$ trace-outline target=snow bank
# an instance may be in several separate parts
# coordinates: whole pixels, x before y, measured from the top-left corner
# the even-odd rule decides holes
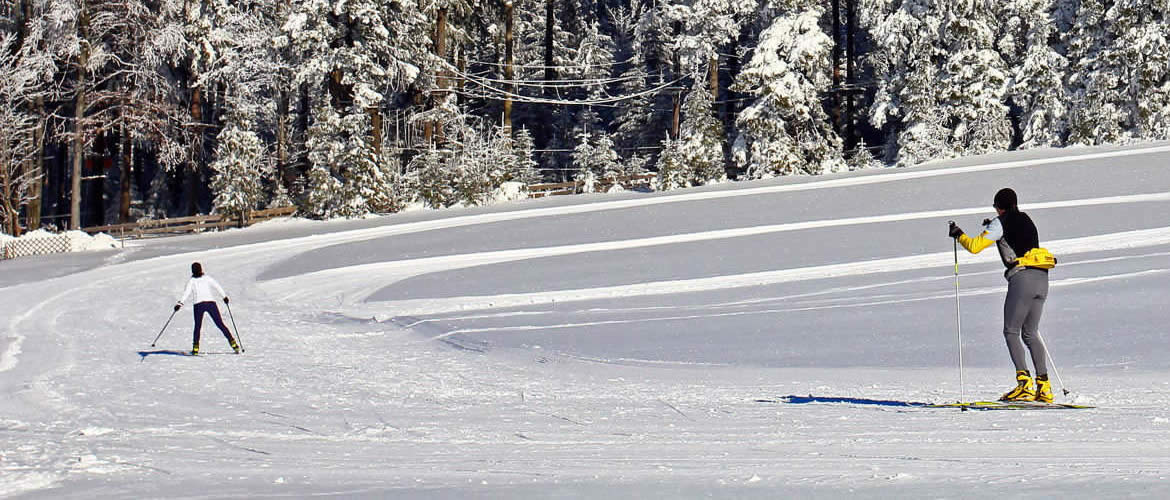
[[[501,184],[501,186],[495,189],[492,194],[492,203],[507,202],[528,199],[527,185],[523,183],[509,181]]]
[[[57,236],[57,233],[53,233],[44,229],[38,229],[31,232],[26,233],[19,237],[13,239],[20,240],[25,240],[40,239],[53,238]]]
[[[81,231],[70,231],[64,234],[69,238],[72,251],[81,251],[102,250],[114,248],[118,247],[117,241],[111,236],[105,233],[99,233],[93,236]]]

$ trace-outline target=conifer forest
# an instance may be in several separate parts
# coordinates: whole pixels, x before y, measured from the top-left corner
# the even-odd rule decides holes
[[[1170,140],[1170,0],[6,0],[0,8],[0,230],[13,235],[43,227],[70,228],[203,213],[237,214],[261,208],[295,205],[301,215],[314,218],[354,217],[420,205],[436,208],[484,204],[505,184],[593,180],[654,173],[653,189],[668,190],[725,181],[915,165],[928,160],[1017,149]]]

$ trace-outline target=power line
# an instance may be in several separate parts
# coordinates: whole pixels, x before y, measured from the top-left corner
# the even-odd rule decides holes
[[[586,106],[612,104],[629,100],[657,93],[683,80],[683,77],[640,92],[625,95],[579,100],[553,99],[522,95],[494,87],[484,80],[462,72],[455,69],[456,75],[463,77],[469,81],[495,94],[485,93],[477,97],[489,99],[504,100],[511,100],[515,102],[542,104],[571,105],[582,105]],[[465,92],[457,89],[456,93]]]
[[[511,66],[528,69],[579,69],[604,66],[609,67],[629,63],[637,59],[636,55],[624,60],[605,63],[582,64],[560,65],[519,64],[514,64]],[[481,61],[466,61],[470,64],[476,64],[502,67],[506,67],[507,63],[501,63]]]
[[[638,75],[633,76],[605,78],[541,80],[531,79],[513,79],[509,80],[478,76],[477,78],[481,80],[495,83],[527,87],[546,88],[562,88],[587,87],[609,85],[637,79],[652,79],[656,76],[661,81],[661,75]],[[439,75],[434,75],[438,78],[450,78],[449,76]]]

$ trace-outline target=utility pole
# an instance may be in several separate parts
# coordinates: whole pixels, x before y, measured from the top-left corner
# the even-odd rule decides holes
[[[832,57],[833,61],[832,82],[833,87],[832,100],[832,110],[835,130],[840,134],[842,129],[841,90],[842,92],[841,79],[841,23],[840,0],[832,0],[832,36],[833,40]]]
[[[433,40],[435,48],[435,54],[438,59],[445,61],[446,53],[446,38],[448,9],[444,7],[438,10],[436,20],[436,26]],[[445,97],[446,81],[445,75],[445,70],[440,70],[436,78],[436,83],[437,89],[432,98],[432,107],[438,99]],[[436,122],[427,122],[424,126],[424,138],[427,144],[433,144],[433,140],[436,133]]]
[[[855,128],[854,92],[856,92],[857,79],[856,68],[856,59],[854,35],[857,29],[856,0],[847,0],[846,13],[847,18],[846,45],[846,63],[847,67],[846,82],[847,87],[846,98],[846,112],[845,147],[852,150],[857,144],[857,138]]]

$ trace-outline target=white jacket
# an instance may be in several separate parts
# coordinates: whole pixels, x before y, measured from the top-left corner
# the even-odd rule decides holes
[[[208,275],[205,274],[198,278],[192,277],[187,284],[185,289],[178,303],[183,304],[187,299],[193,295],[193,303],[209,302],[213,302],[219,299],[226,297],[226,294],[218,282]]]

